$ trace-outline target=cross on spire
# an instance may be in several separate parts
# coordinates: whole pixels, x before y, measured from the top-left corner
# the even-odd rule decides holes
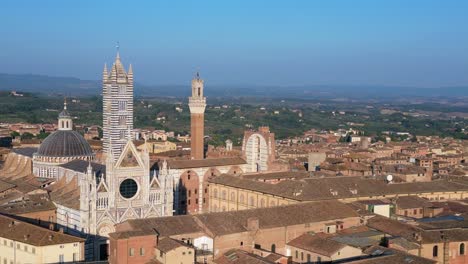
[[[117,41],[116,48],[117,52],[117,56],[115,57],[120,58],[120,53],[119,55],[120,47],[119,41]]]

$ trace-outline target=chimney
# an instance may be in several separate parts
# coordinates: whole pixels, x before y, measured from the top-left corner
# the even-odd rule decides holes
[[[48,237],[49,241],[52,241],[53,237],[53,235],[49,235]]]
[[[54,229],[54,224],[52,223],[49,224],[49,229],[53,231],[54,231],[55,227]]]
[[[24,240],[27,241],[30,235],[28,234],[26,235],[24,235]]]
[[[251,231],[255,231],[259,230],[259,221],[258,217],[251,217],[247,219],[247,229]]]

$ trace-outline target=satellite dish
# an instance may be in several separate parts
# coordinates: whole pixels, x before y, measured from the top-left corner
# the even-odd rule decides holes
[[[393,180],[393,176],[391,175],[387,175],[386,179],[387,179],[388,182],[391,182]]]

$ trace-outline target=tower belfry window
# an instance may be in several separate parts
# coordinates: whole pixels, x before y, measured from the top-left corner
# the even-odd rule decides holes
[[[119,101],[118,103],[119,111],[126,111],[127,107],[127,102],[125,101]]]
[[[202,88],[198,87],[198,96],[202,95],[201,94],[201,89]]]

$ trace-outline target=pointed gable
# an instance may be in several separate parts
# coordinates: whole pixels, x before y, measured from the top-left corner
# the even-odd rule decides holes
[[[126,152],[128,153],[124,153],[124,156],[120,164],[121,167],[136,167],[139,165],[137,160],[133,152],[131,151]]]
[[[124,148],[121,155],[116,163],[117,167],[126,168],[139,167],[143,167],[143,162],[142,162],[137,149],[131,140],[129,140]]]

